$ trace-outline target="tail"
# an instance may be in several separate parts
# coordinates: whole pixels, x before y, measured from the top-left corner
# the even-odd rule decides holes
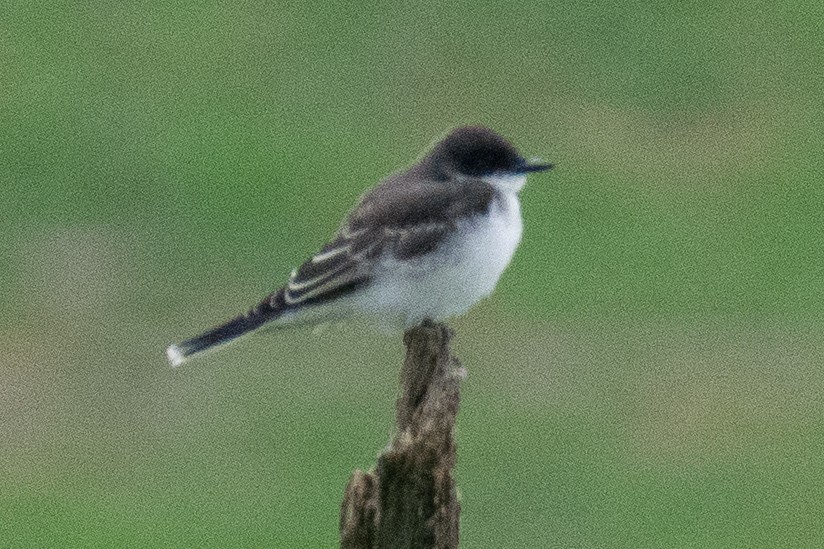
[[[245,335],[252,333],[266,324],[280,317],[291,308],[285,303],[284,288],[267,297],[245,314],[237,317],[200,335],[177,344],[170,345],[166,351],[167,358],[173,367],[181,365],[191,357],[223,346]]]

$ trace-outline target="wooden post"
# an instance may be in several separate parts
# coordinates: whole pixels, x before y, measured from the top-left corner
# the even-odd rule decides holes
[[[451,329],[442,324],[425,321],[421,326],[408,330],[403,337],[407,352],[400,376],[402,392],[396,406],[396,434],[379,456],[376,467],[369,472],[355,471],[346,488],[340,515],[341,549],[453,549],[458,547],[460,506],[457,497],[453,470],[456,460],[454,432],[460,397],[460,382],[467,374],[450,350]]]

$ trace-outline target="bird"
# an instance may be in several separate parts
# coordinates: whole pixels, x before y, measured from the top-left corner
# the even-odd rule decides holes
[[[523,227],[519,196],[529,174],[549,170],[554,165],[524,158],[508,140],[485,126],[463,126],[451,131],[409,168],[389,176],[362,196],[331,239],[315,254],[293,271],[285,284],[244,313],[195,337],[167,346],[166,356],[171,366],[179,366],[191,358],[222,347],[246,335],[267,328],[295,327],[360,317],[370,319],[380,330],[408,329],[428,320],[440,321],[462,314],[492,292],[520,243]]]

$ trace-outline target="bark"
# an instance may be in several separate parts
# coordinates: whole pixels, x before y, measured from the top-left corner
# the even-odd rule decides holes
[[[442,324],[425,322],[421,326],[408,330],[403,337],[407,352],[401,372],[401,394],[396,403],[396,434],[379,456],[376,466],[369,472],[355,471],[346,488],[340,515],[341,547],[345,549],[419,549],[428,548],[449,549],[458,547],[460,506],[457,497],[453,470],[456,462],[455,423],[459,405],[460,382],[465,376],[465,371],[450,350],[451,330]]]

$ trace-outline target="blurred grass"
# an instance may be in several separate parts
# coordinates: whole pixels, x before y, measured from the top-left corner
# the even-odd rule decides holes
[[[345,210],[373,182],[413,160],[432,139],[458,123],[485,123],[514,140],[525,153],[555,161],[556,171],[533,179],[524,193],[525,241],[493,299],[456,323],[459,353],[469,369],[459,429],[463,538],[467,547],[794,547],[822,545],[822,421],[824,295],[822,58],[821,3],[625,3],[611,6],[570,2],[370,4],[356,6],[205,2],[195,6],[137,2],[126,5],[8,2],[0,3],[0,177],[4,184],[0,281],[0,416],[0,537],[8,546],[335,546],[338,501],[352,468],[369,466],[388,437],[401,344],[351,327],[269,336],[178,371],[167,370],[160,353],[166,344],[238,312],[278,284],[294,265],[332,233]]]

